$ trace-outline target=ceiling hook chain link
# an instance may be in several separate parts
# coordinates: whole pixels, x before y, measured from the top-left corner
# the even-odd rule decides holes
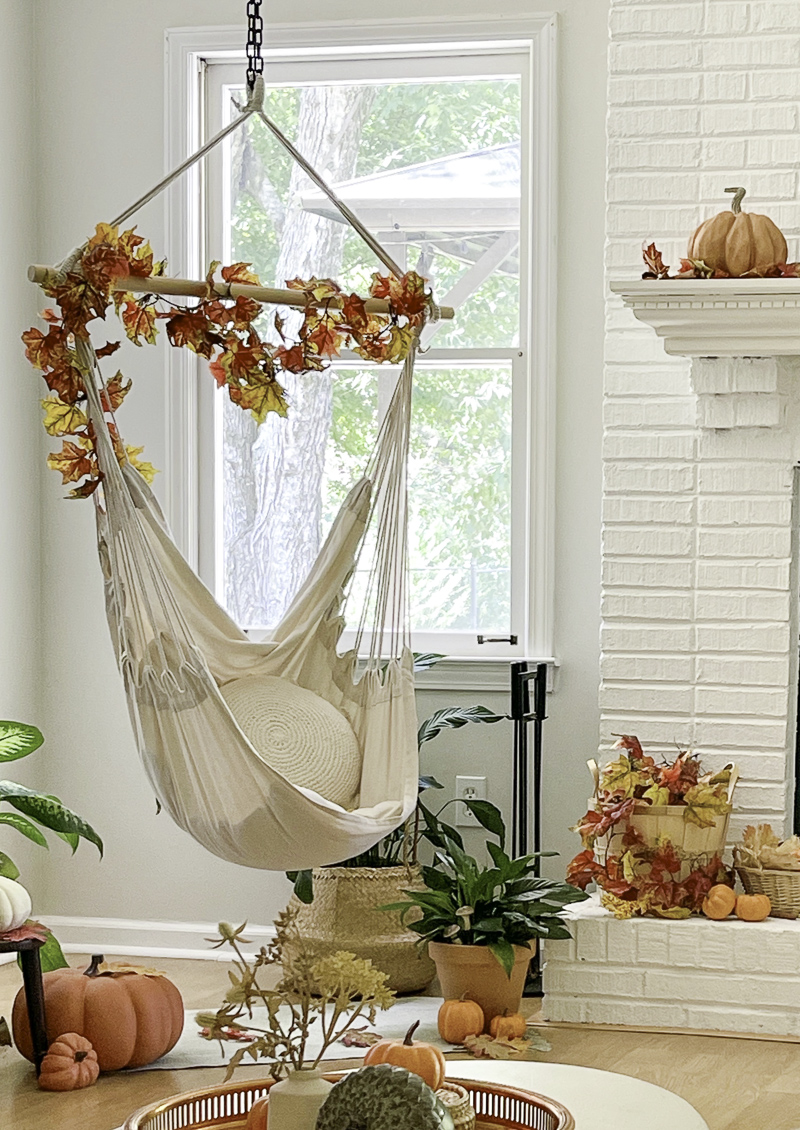
[[[257,77],[263,74],[264,64],[262,55],[263,33],[263,19],[261,13],[262,0],[248,0],[247,7],[247,19],[248,23],[246,47],[247,64],[246,79],[248,92],[253,93]]]

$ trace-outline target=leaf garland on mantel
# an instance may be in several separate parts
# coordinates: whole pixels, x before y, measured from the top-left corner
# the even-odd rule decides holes
[[[662,255],[655,243],[643,246],[642,254],[646,268],[641,278],[663,281],[686,279],[725,279],[733,277],[721,269],[708,266],[703,260],[695,259],[681,258],[679,271],[671,275],[669,266],[664,263]],[[742,279],[765,278],[800,278],[800,263],[782,263],[772,265],[765,269],[754,268],[737,277]]]
[[[219,262],[212,262],[207,273],[208,294],[189,307],[156,295],[114,291],[115,280],[126,277],[154,278],[165,275],[165,261],[154,261],[152,247],[133,228],[120,233],[117,227],[99,223],[77,263],[60,282],[42,288],[61,308],[42,312],[48,330],[32,328],[21,335],[28,361],[41,372],[51,394],[42,400],[45,431],[63,441],[61,450],[48,456],[48,467],[61,473],[63,484],[73,484],[69,498],[88,498],[104,478],[97,461],[94,430],[87,414],[83,374],[76,350],[76,341],[90,342],[89,323],[104,319],[112,304],[129,340],[138,346],[156,343],[161,320],[171,345],[184,346],[206,359],[218,387],[226,387],[232,403],[249,412],[260,425],[271,411],[285,417],[289,408],[279,374],[322,371],[346,348],[372,362],[402,363],[433,302],[423,279],[412,270],[399,279],[373,274],[369,296],[389,300],[389,314],[367,313],[365,300],[356,294],[345,295],[331,279],[289,280],[286,287],[303,293],[314,304],[306,306],[297,338],[288,337],[279,312],[272,319],[279,343],[265,341],[253,325],[262,312],[262,304],[249,297],[223,298],[212,289]],[[119,370],[103,383],[101,398],[117,459],[135,467],[149,483],[157,473],[153,465],[140,459],[143,448],[124,445],[113,417],[132,387]],[[220,275],[227,284],[261,285],[248,263],[238,262],[221,268]],[[111,341],[95,351],[100,360],[118,351],[121,341]]]

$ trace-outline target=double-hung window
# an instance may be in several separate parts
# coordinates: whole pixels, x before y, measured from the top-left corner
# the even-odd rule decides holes
[[[550,28],[544,24],[528,37],[437,36],[430,28],[414,43],[410,24],[401,43],[396,23],[389,42],[381,42],[380,28],[353,30],[351,42],[340,25],[336,44],[317,28],[317,47],[285,39],[265,52],[265,110],[385,246],[396,262],[427,277],[437,303],[455,306],[455,319],[427,325],[416,365],[409,476],[410,605],[414,648],[467,657],[550,655],[549,323],[549,138],[539,136],[546,123]],[[314,559],[344,494],[362,473],[399,371],[344,354],[327,371],[287,377],[288,417],[270,416],[260,428],[204,379],[191,392],[197,440],[172,435],[189,487],[175,506],[197,512],[182,523],[202,577],[240,625],[256,637],[278,622]],[[214,154],[196,180],[179,190],[172,220],[184,215],[195,242],[176,249],[196,271],[206,260],[249,261],[265,285],[283,286],[290,278],[332,277],[347,291],[367,292],[372,271],[387,272],[255,117]],[[185,31],[170,46],[190,79],[183,108],[199,142],[229,122],[243,93],[243,51],[194,43]],[[274,309],[263,312],[265,332],[274,333]]]

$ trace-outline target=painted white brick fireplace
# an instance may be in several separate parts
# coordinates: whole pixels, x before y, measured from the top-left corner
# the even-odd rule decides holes
[[[668,355],[660,338],[611,295],[607,308],[605,391],[602,676],[600,695],[603,749],[612,746],[615,732],[635,733],[654,750],[692,746],[712,766],[735,760],[742,769],[732,835],[754,818],[788,828],[792,808],[797,669],[797,587],[794,521],[795,467],[800,457],[800,358],[690,359]],[[676,266],[699,221],[730,206],[724,188],[742,184],[749,190],[743,208],[769,214],[788,236],[790,260],[800,258],[798,184],[800,155],[800,4],[791,0],[692,0],[682,3],[612,0],[608,124],[607,281],[640,277],[642,241],[656,240],[666,262]]]

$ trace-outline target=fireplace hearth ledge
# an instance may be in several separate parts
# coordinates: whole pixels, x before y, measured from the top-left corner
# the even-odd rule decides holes
[[[733,918],[718,923],[699,916],[676,921],[645,918],[618,920],[600,906],[596,895],[571,909],[569,916],[573,939],[544,943],[543,1016],[550,1021],[722,1031],[750,1034],[800,1037],[800,921],[770,918],[760,923],[746,923]]]

